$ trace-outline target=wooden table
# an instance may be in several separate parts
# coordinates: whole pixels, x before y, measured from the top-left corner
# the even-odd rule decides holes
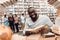
[[[22,39],[23,40],[55,40],[56,37],[53,37],[45,38],[39,34],[33,34],[35,35],[25,36],[21,37],[20,35],[20,40]]]

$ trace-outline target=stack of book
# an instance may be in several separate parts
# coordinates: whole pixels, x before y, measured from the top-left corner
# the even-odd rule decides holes
[[[58,0],[48,0],[48,3],[52,5],[56,8],[60,8],[60,1]]]
[[[6,7],[16,3],[18,1],[16,0],[9,0],[11,1],[7,1],[0,4],[1,7]]]

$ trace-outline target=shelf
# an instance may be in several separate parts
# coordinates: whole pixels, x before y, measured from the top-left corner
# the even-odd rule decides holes
[[[22,0],[18,0],[18,1],[14,6],[10,6],[6,8],[10,10],[6,12],[8,13],[12,12],[10,13],[16,12],[17,13],[21,13],[25,11],[26,11],[27,14],[27,11],[28,7],[32,6],[36,9],[38,14],[43,15],[47,15],[48,16],[52,19],[51,20],[55,18],[57,15],[58,14],[55,14],[51,13],[51,8],[53,12],[54,9],[44,1],[40,0],[24,0],[24,3]],[[51,16],[52,17],[50,17],[50,16]],[[55,16],[55,17],[54,18],[54,16]]]

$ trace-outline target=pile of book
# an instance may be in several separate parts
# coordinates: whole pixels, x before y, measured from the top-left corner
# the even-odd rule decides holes
[[[18,0],[9,0],[11,1],[7,1],[0,4],[0,6],[5,7],[15,4],[17,1]]]
[[[60,9],[60,1],[58,0],[48,0],[48,2],[49,4],[54,6],[54,7],[58,9],[59,7]]]

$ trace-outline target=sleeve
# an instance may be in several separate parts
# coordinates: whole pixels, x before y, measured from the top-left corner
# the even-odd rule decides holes
[[[25,28],[23,29],[29,29],[29,27],[28,23],[25,23]]]
[[[53,25],[53,24],[48,16],[46,16],[46,24],[50,27],[54,26]]]

